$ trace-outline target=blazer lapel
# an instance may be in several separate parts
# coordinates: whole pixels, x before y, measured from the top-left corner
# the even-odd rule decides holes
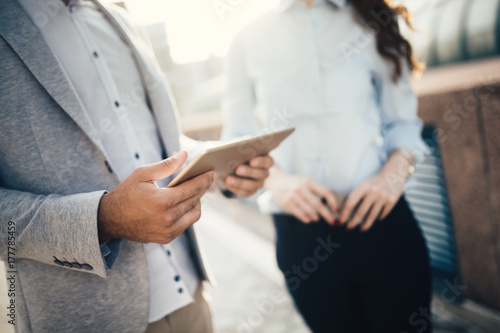
[[[49,94],[88,136],[92,142],[105,153],[95,128],[91,122],[77,94],[62,67],[41,34],[28,15],[16,0],[0,0],[0,34],[17,54],[34,76]]]

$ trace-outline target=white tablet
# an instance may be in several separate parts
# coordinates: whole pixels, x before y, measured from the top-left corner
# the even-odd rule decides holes
[[[213,170],[217,172],[218,182],[223,182],[227,176],[233,174],[237,166],[248,162],[254,157],[267,154],[274,149],[296,129],[290,128],[288,129],[264,135],[234,141],[204,150],[197,155],[170,183],[167,187],[172,187],[206,172]]]

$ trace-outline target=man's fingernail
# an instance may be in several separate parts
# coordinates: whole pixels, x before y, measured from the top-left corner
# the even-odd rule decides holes
[[[176,153],[172,156],[172,159],[179,159],[182,154],[185,150],[182,150]]]

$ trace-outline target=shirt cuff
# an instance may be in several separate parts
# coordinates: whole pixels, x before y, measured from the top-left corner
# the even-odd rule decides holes
[[[229,190],[225,189],[221,189],[221,193],[222,193],[224,197],[231,199],[231,198],[235,198],[237,195]]]
[[[101,253],[105,263],[106,269],[111,269],[115,262],[118,257],[120,251],[121,245],[121,239],[110,239],[100,244],[100,247]]]

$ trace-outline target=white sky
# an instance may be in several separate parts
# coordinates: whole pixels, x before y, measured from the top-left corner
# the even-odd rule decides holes
[[[139,24],[148,24],[165,21],[171,52],[174,62],[183,63],[204,60],[212,54],[220,56],[224,55],[233,36],[245,25],[275,6],[279,0],[124,0],[127,8],[137,20]]]

